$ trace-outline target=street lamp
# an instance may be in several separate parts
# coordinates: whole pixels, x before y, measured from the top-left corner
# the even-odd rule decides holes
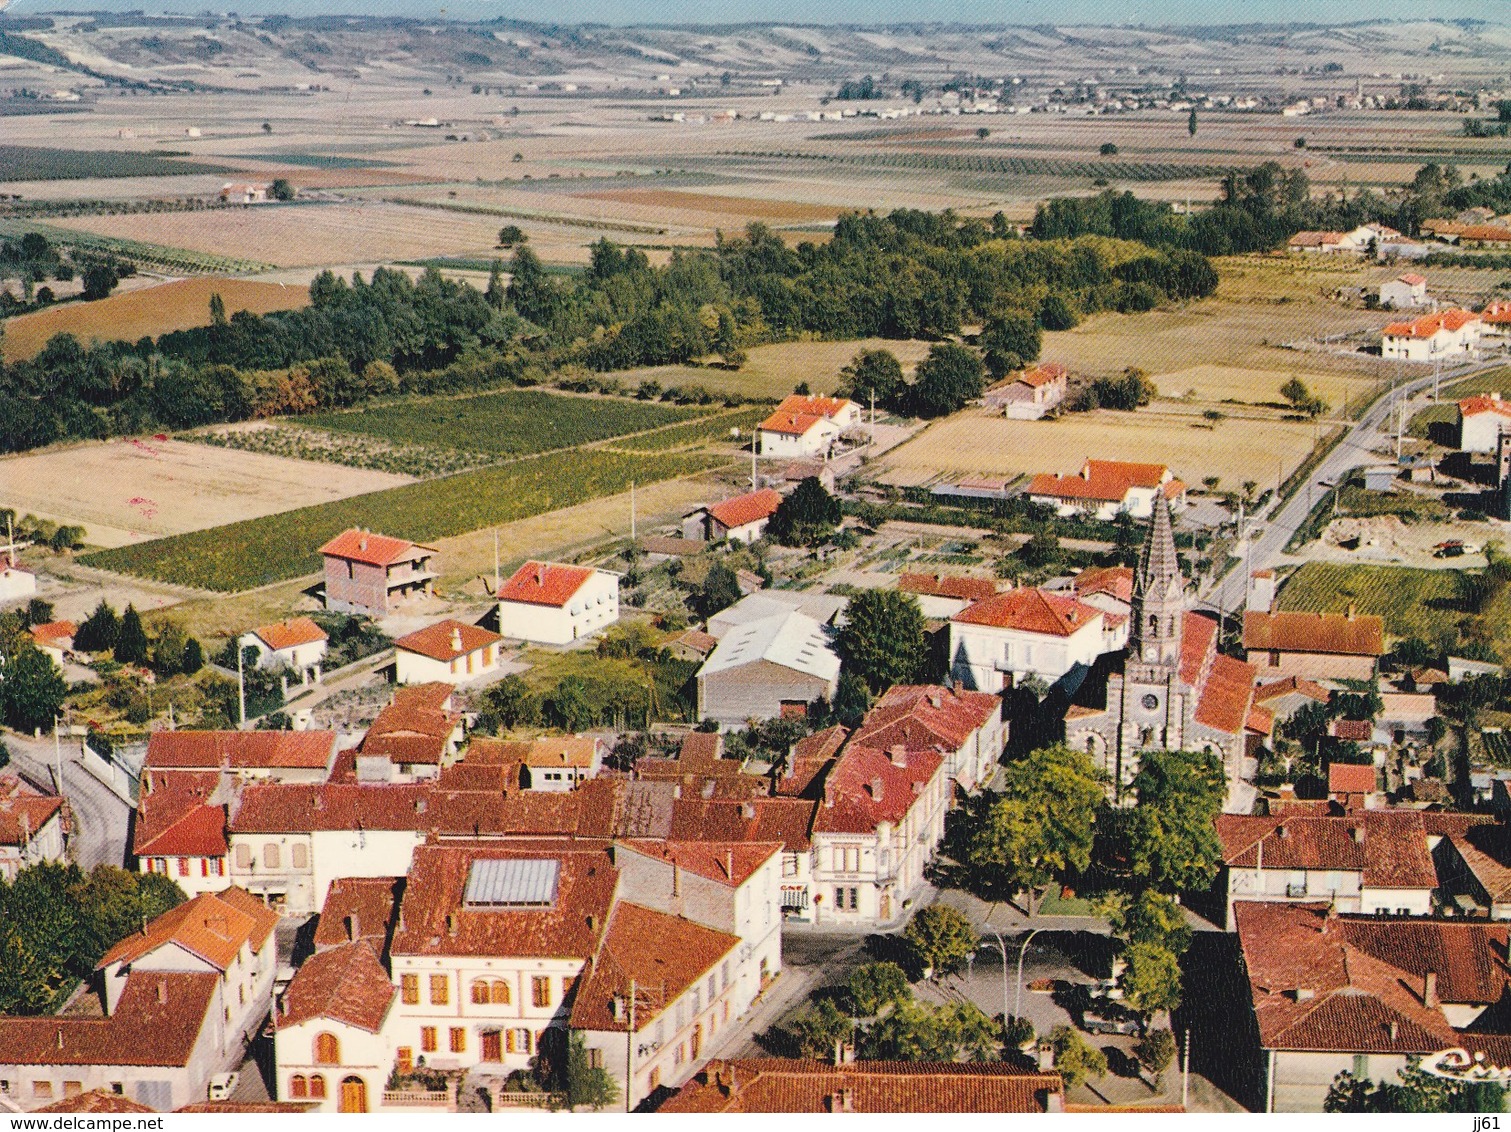
[[[1023,965],[1027,947],[1033,937],[1046,929],[1036,928],[1026,935],[1020,947],[1017,970],[1017,979],[1015,1003],[1015,1016],[1021,1016],[1021,1001],[1023,977]],[[1004,963],[1004,978],[1005,976],[1005,961]]]

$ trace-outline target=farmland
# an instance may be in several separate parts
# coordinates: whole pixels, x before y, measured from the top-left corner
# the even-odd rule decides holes
[[[768,415],[768,408],[741,409],[700,418],[615,441],[611,446],[620,450],[647,452],[680,449],[731,440],[731,430],[738,429],[742,437],[749,435],[756,424]]]
[[[551,511],[624,490],[633,481],[644,485],[709,468],[715,458],[676,454],[636,457],[599,450],[559,452],[351,498],[87,555],[86,565],[229,594],[310,574],[319,569],[318,547],[335,534],[349,526],[363,526],[422,541],[436,540]]]
[[[69,227],[69,221],[58,225],[0,217],[0,237],[9,237],[35,231],[60,245],[129,259],[138,265],[166,270],[179,274],[246,274],[267,270],[270,265],[264,261],[223,254],[222,249],[212,246],[201,249],[188,249],[119,236],[101,235],[86,226]],[[139,218],[156,221],[153,231],[165,238],[172,238],[176,229],[190,214],[151,214]]]
[[[118,151],[97,152],[0,144],[0,177],[7,181],[45,181],[101,178],[154,177],[231,172],[228,166],[178,159],[188,155],[178,153]]]
[[[827,341],[809,340],[770,344],[751,348],[748,359],[737,371],[711,367],[669,365],[636,369],[621,374],[627,383],[635,384],[652,379],[664,387],[699,385],[716,394],[738,396],[754,400],[760,398],[780,399],[790,394],[798,383],[806,382],[814,393],[832,393],[840,382],[840,372],[862,349],[886,349],[897,356],[907,373],[927,354],[931,343],[914,340],[888,340],[878,338],[849,341]]]
[[[305,306],[309,301],[307,288],[235,279],[200,277],[122,293],[94,302],[74,302],[8,319],[2,344],[7,362],[32,357],[56,333],[71,333],[86,344],[93,339],[129,341],[208,324],[210,295],[220,294],[228,315],[244,309],[258,314]]]

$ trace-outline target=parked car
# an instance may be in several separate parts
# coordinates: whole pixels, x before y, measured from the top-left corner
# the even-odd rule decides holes
[[[214,1075],[210,1078],[208,1089],[208,1099],[212,1102],[217,1102],[229,1100],[239,1084],[239,1072],[233,1071]]]
[[[1128,1035],[1140,1033],[1140,1026],[1136,1017],[1125,1008],[1112,1001],[1099,1001],[1082,1012],[1082,1028],[1090,1033]]]

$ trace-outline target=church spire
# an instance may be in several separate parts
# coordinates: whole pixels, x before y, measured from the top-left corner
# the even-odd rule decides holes
[[[1167,500],[1162,491],[1157,493],[1153,502],[1151,523],[1140,554],[1136,584],[1142,583],[1146,591],[1163,592],[1169,589],[1172,581],[1180,582],[1180,570]]]
[[[1162,491],[1156,493],[1148,532],[1135,573],[1132,598],[1132,651],[1145,663],[1171,665],[1179,663],[1185,606],[1184,584],[1174,540],[1168,501]]]

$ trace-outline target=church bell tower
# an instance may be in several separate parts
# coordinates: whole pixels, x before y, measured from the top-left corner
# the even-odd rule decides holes
[[[1162,491],[1156,494],[1148,533],[1136,567],[1132,595],[1131,652],[1141,663],[1174,667],[1179,665],[1184,615],[1186,610],[1185,587],[1176,551],[1168,502]]]

